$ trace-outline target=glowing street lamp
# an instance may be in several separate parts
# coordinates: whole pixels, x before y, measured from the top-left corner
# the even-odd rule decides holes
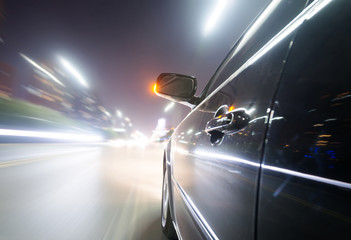
[[[208,20],[205,27],[204,32],[205,36],[206,35],[212,30],[219,18],[221,14],[225,8],[226,4],[227,4],[227,0],[217,0],[217,5],[214,9],[213,13],[212,14]]]
[[[59,58],[64,67],[77,79],[79,83],[81,83],[84,87],[88,88],[88,85],[86,81],[83,77],[78,71],[77,69],[72,66],[69,62],[61,57]]]
[[[64,86],[64,84],[58,80],[55,76],[42,67],[37,63],[25,55],[21,53],[20,52],[20,56],[24,58],[25,60],[31,64],[36,68],[47,75],[54,81],[62,86]]]

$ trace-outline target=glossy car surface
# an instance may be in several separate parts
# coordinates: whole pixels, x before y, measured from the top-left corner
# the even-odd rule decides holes
[[[179,83],[194,78],[175,74],[162,74],[157,81],[159,95],[178,102],[193,106],[192,110],[176,129],[165,150],[162,210],[162,228],[168,238],[194,239],[348,239],[351,235],[351,151],[349,138],[351,134],[351,2],[340,0],[323,0],[315,1],[295,0],[291,1],[273,1],[242,36],[225,59],[199,97],[179,93],[190,93],[196,91],[196,85]],[[174,89],[172,82],[178,82]]]

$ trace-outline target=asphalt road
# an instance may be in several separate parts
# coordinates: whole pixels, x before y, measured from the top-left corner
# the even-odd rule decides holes
[[[115,146],[103,144],[79,145],[45,144],[1,144],[0,149],[0,240],[49,240],[78,240],[137,239],[165,239],[162,233],[160,225],[160,217],[162,174],[162,157],[163,151],[161,145],[150,145],[143,149],[138,147]]]

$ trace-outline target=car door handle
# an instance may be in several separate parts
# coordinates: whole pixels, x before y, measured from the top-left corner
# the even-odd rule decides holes
[[[242,110],[240,111],[233,111],[219,116],[214,118],[207,122],[206,129],[205,128],[206,133],[210,133],[214,131],[219,131],[223,133],[235,131],[239,130],[243,128],[248,124],[249,120],[249,116],[245,113],[246,112]]]
[[[225,134],[232,134],[242,129],[247,126],[250,120],[250,116],[246,112],[244,109],[239,109],[233,110],[225,113],[222,106],[216,113],[214,118],[207,122],[205,132],[211,136],[210,139],[211,143],[214,145],[220,144]],[[222,112],[222,115],[217,113]]]

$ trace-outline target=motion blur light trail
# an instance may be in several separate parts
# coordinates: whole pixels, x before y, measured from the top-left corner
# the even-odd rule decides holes
[[[69,72],[73,74],[73,75],[79,82],[81,84],[85,87],[88,88],[88,86],[87,82],[83,77],[78,71],[78,70],[74,69],[76,68],[74,67],[66,60],[60,57],[61,58],[59,58],[61,62]]]
[[[204,30],[204,34],[207,35],[214,27],[220,17],[223,13],[227,4],[227,0],[221,0],[217,1],[216,7],[212,10],[214,10],[213,12],[209,18],[207,22]]]
[[[57,83],[61,85],[62,86],[64,86],[64,84],[60,81],[52,74],[43,68],[37,63],[25,55],[21,53],[20,52],[20,56],[21,56],[28,62],[33,65],[33,66],[47,75],[53,80]]]
[[[0,136],[11,136],[26,137],[45,138],[49,139],[66,140],[75,141],[90,142],[101,141],[104,139],[100,136],[95,134],[89,134],[67,133],[48,132],[38,131],[32,131],[20,130],[4,129],[0,129]]]

